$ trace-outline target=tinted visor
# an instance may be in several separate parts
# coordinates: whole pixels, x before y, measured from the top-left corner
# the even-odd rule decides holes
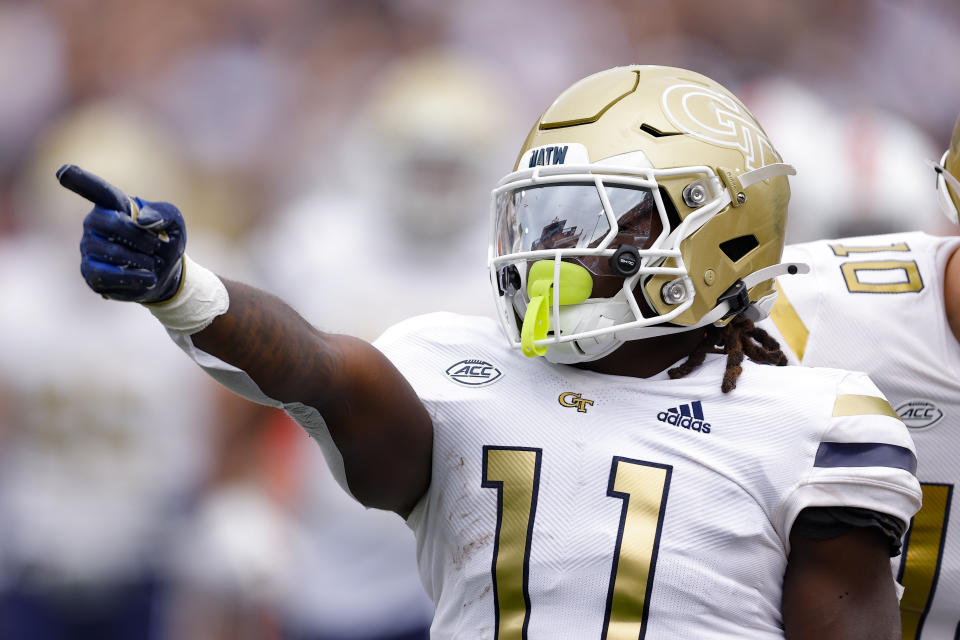
[[[612,229],[595,184],[572,183],[568,184],[550,184],[511,191],[500,194],[497,199],[498,255],[529,251],[556,249],[585,249],[597,247]],[[625,244],[641,249],[647,247],[650,241],[653,217],[657,215],[656,202],[650,190],[646,188],[604,185],[618,228],[617,235],[610,244],[609,249]],[[585,256],[576,260],[597,275],[608,275],[607,258],[598,256]]]

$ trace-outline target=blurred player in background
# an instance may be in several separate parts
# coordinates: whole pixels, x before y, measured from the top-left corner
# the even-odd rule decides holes
[[[17,192],[17,232],[0,241],[0,527],[0,637],[45,640],[158,638],[164,635],[173,578],[169,567],[180,528],[190,515],[195,495],[204,478],[216,387],[199,375],[187,360],[157,346],[164,333],[144,322],[143,309],[116,309],[98,296],[78,296],[71,282],[75,259],[65,242],[76,222],[72,196],[47,190],[45,183],[55,158],[69,157],[139,184],[139,189],[167,190],[191,201],[179,159],[154,121],[131,106],[107,101],[73,112],[51,127],[22,171]],[[145,378],[142,369],[129,367],[131,357],[150,362],[158,376]],[[151,154],[137,152],[149,146]]]
[[[947,232],[945,221],[937,212],[936,195],[930,188],[929,171],[921,164],[904,162],[905,158],[930,158],[937,152],[937,147],[925,132],[905,119],[870,105],[847,106],[836,104],[801,83],[780,76],[750,83],[743,89],[744,101],[764,124],[765,130],[781,151],[796,166],[798,174],[791,182],[791,211],[799,213],[788,217],[786,239],[788,244],[827,238],[869,235],[914,230],[936,233]]]
[[[786,247],[784,258],[810,263],[812,274],[780,280],[781,294],[772,311],[769,329],[780,334],[792,360],[805,365],[849,368],[867,372],[882,390],[910,430],[918,451],[918,476],[922,482],[923,504],[907,536],[898,575],[905,589],[901,602],[904,640],[953,640],[960,636],[960,527],[955,489],[960,483],[957,455],[960,444],[960,236],[935,237],[918,231],[812,242]],[[949,147],[936,169],[937,194],[944,214],[956,224],[960,199],[960,118]]]
[[[236,469],[252,421],[266,412],[213,385],[185,361],[155,348],[133,312],[116,328],[103,316],[104,300],[35,294],[29,287],[39,273],[56,272],[73,261],[62,242],[75,222],[72,198],[45,188],[50,168],[66,156],[141,184],[142,189],[170,190],[202,212],[191,238],[199,250],[224,269],[244,273],[242,254],[224,251],[224,240],[202,233],[205,226],[219,227],[216,203],[227,204],[232,198],[218,194],[219,184],[188,172],[185,160],[158,119],[128,102],[103,100],[69,112],[38,143],[18,182],[16,232],[0,245],[3,343],[0,413],[4,463],[0,469],[0,637],[72,638],[137,638],[148,637],[264,638],[277,626],[277,594],[288,589],[290,516]],[[164,372],[164,380],[148,383],[116,362],[131,353],[141,353]],[[135,151],[141,144],[152,147],[149,156]],[[55,328],[70,317],[69,330]],[[120,348],[105,345],[112,335]]]
[[[373,80],[366,102],[360,106],[337,144],[310,148],[302,163],[310,169],[301,190],[277,218],[271,218],[248,237],[256,239],[257,248],[248,253],[259,257],[267,288],[288,300],[308,319],[321,322],[327,328],[373,339],[389,326],[420,311],[420,298],[409,294],[426,281],[437,287],[432,306],[473,314],[492,314],[484,270],[489,186],[497,180],[496,168],[512,160],[513,150],[502,145],[503,132],[514,130],[505,110],[506,98],[495,75],[481,64],[445,49],[433,49],[401,58]],[[317,250],[317,238],[340,238]],[[357,309],[370,309],[358,316]]]
[[[373,345],[349,336],[320,332],[272,295],[218,277],[184,255],[186,223],[173,205],[135,200],[136,216],[97,206],[84,221],[82,273],[95,292],[147,304],[179,344],[216,379],[250,399],[285,409],[322,446],[331,472],[346,491],[368,506],[395,511],[416,531],[420,572],[437,606],[431,632],[438,637],[636,637],[649,636],[777,639],[894,638],[899,632],[896,596],[887,558],[898,553],[904,528],[920,504],[914,452],[907,431],[869,379],[858,373],[761,366],[785,361],[776,343],[752,325],[773,303],[773,277],[802,267],[780,262],[791,172],[742,103],[711,79],[682,69],[637,65],[611,69],[578,81],[549,106],[525,140],[513,171],[500,182],[491,212],[489,268],[501,326],[489,318],[432,313],[394,326]],[[334,230],[317,241],[353,243],[354,255],[362,253],[365,234],[346,239]],[[405,289],[429,306],[432,288],[414,282]],[[719,136],[732,113],[741,126]]]

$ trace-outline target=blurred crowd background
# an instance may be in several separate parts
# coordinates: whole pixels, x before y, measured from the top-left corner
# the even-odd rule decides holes
[[[413,537],[398,516],[361,509],[334,486],[316,447],[280,413],[248,404],[215,387],[169,341],[143,308],[101,300],[81,282],[77,246],[87,203],[56,186],[53,173],[66,161],[96,172],[135,196],[177,203],[188,221],[190,255],[222,275],[252,282],[281,295],[319,327],[372,339],[397,320],[434,309],[491,315],[485,260],[489,190],[512,166],[527,129],[560,90],[587,74],[620,64],[649,63],[693,68],[725,84],[752,109],[787,162],[796,165],[787,241],[911,229],[953,233],[935,207],[933,174],[923,161],[941,157],[960,108],[960,4],[953,0],[728,0],[443,0],[0,0],[0,640],[81,638],[389,640],[424,638],[432,609],[416,575]]]

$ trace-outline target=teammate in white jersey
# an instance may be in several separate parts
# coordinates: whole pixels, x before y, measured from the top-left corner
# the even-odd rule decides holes
[[[220,382],[256,401],[283,407],[317,440],[341,486],[363,504],[401,514],[417,535],[420,574],[436,605],[433,638],[625,638],[874,639],[899,636],[898,595],[888,564],[921,500],[908,430],[864,374],[766,366],[786,362],[776,343],[752,323],[765,315],[774,301],[774,278],[806,267],[780,263],[791,169],[740,101],[711,79],[682,69],[631,65],[595,74],[569,87],[541,116],[525,142],[516,165],[493,192],[489,267],[500,321],[436,313],[395,325],[373,346],[355,338],[320,332],[271,295],[220,278],[182,255],[185,224],[171,204],[124,200],[89,178],[66,181],[100,203],[86,218],[81,272],[95,292],[147,304],[180,346]],[[425,282],[410,294],[430,298]],[[334,242],[363,244],[361,238],[336,237]]]
[[[791,360],[814,366],[838,366],[868,372],[910,429],[919,457],[918,476],[922,483],[923,507],[912,522],[899,568],[899,579],[906,589],[901,602],[904,640],[953,640],[960,635],[960,526],[956,526],[954,487],[960,484],[960,469],[955,462],[960,424],[960,252],[960,237],[936,237],[916,232],[821,241],[786,247],[785,258],[810,263],[813,272],[809,276],[781,279],[782,292],[769,319],[787,344]],[[953,182],[960,173],[960,119],[950,147],[937,171],[943,211],[956,223],[960,184]]]

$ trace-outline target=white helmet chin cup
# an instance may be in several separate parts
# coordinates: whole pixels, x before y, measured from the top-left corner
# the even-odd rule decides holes
[[[607,356],[621,346],[624,342],[609,335],[598,338],[590,338],[578,341],[573,341],[551,345],[544,356],[547,361],[556,364],[571,364],[594,361]]]
[[[619,294],[610,300],[598,300],[560,308],[560,336],[583,333],[587,331],[609,327],[617,324],[625,313],[629,313],[629,308]],[[561,364],[592,361],[608,355],[624,343],[611,332],[603,335],[552,344],[544,357],[551,362]]]

